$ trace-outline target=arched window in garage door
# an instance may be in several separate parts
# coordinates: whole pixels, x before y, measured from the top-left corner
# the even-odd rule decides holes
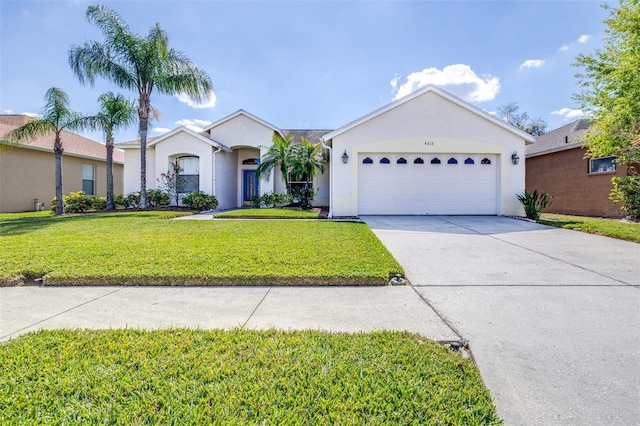
[[[438,158],[436,157],[432,159],[430,163],[433,164],[441,164],[441,160]]]
[[[458,164],[458,163],[457,159],[456,159],[452,157],[452,158],[449,159],[447,163],[450,164]]]
[[[471,164],[469,165],[475,164],[475,162],[472,158],[468,157],[470,158],[465,159],[464,164]]]
[[[367,157],[363,159],[362,163],[365,164],[373,164],[373,160],[369,157]]]
[[[386,157],[384,157],[380,160],[380,164],[390,164],[390,160]]]
[[[397,164],[407,164],[407,160],[403,157],[401,157],[397,160]]]
[[[424,160],[421,158],[419,157],[415,159],[413,163],[416,164],[424,164]]]
[[[481,164],[491,164],[491,160],[485,157],[481,160]]]

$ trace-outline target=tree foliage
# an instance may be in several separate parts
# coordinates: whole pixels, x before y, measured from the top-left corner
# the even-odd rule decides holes
[[[63,130],[80,130],[87,127],[89,123],[86,118],[79,113],[72,111],[69,106],[69,97],[61,88],[51,87],[44,96],[45,104],[40,117],[31,119],[27,123],[13,130],[3,137],[4,141],[17,144],[25,143],[44,136],[53,135],[54,139],[53,149],[55,161],[55,215],[64,215],[63,192],[63,180],[62,155],[64,151],[62,137]]]
[[[212,83],[207,73],[200,69],[182,52],[168,47],[168,34],[156,23],[145,36],[137,35],[116,12],[106,6],[98,5],[89,7],[86,14],[88,21],[95,24],[104,34],[104,42],[88,41],[81,45],[73,45],[69,51],[69,64],[80,82],[94,84],[96,77],[103,77],[122,88],[135,91],[138,95],[138,107],[140,147],[141,151],[141,208],[146,208],[146,153],[148,126],[152,110],[151,99],[153,90],[163,94],[186,94],[198,103],[209,97],[212,91]]]
[[[517,102],[511,102],[498,107],[497,112],[498,117],[515,127],[525,132],[537,137],[545,133],[548,126],[546,122],[543,118],[531,119],[526,112],[519,113],[520,108]]]
[[[588,151],[587,155],[593,158],[609,156],[616,156],[619,165],[628,165],[640,162],[640,74],[640,7],[637,0],[620,0],[619,7],[615,8],[606,4],[602,6],[609,11],[609,17],[603,22],[607,25],[606,34],[602,48],[589,55],[579,54],[574,65],[582,70],[576,74],[581,92],[573,96],[581,105],[582,109],[589,112],[592,118],[592,126],[584,135]]]
[[[294,135],[290,134],[284,136],[274,131],[272,138],[272,145],[266,153],[262,157],[256,172],[258,178],[261,179],[266,177],[268,179],[271,173],[276,167],[280,168],[281,173],[285,186],[288,191],[290,178],[289,165],[290,148],[291,148]]]

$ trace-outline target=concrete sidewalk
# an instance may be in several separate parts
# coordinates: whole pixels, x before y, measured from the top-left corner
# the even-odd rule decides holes
[[[211,329],[245,328],[250,329],[316,329],[340,332],[372,331],[385,329],[415,332],[438,341],[458,340],[458,336],[445,324],[410,286],[393,287],[12,287],[0,288],[0,341],[5,341],[27,332],[42,329],[75,328],[133,328],[154,329],[176,327]]]

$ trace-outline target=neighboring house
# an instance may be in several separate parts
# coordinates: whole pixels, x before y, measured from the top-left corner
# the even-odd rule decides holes
[[[588,120],[580,119],[538,137],[536,143],[526,146],[526,190],[531,191],[536,190],[548,193],[553,197],[553,202],[545,211],[551,213],[592,216],[613,217],[620,217],[625,215],[619,204],[614,203],[608,198],[612,188],[612,176],[626,176],[626,167],[619,168],[615,161],[615,157],[592,159],[585,158],[582,134],[591,127]]]
[[[0,157],[0,212],[12,212],[31,211],[39,208],[50,209],[51,201],[55,196],[55,162],[53,149],[54,135],[50,134],[30,142],[17,145],[11,145],[1,142]],[[64,150],[63,157],[63,190],[65,195],[71,192],[84,191],[87,195],[106,196],[106,150],[105,145],[86,138],[74,133],[63,131],[61,135]],[[10,131],[26,123],[31,118],[25,115],[0,115],[0,139]],[[115,149],[114,154],[114,194],[122,194],[123,183],[124,156],[122,151]]]
[[[525,164],[518,158],[524,155],[525,144],[535,142],[533,137],[439,88],[428,86],[335,130],[282,130],[243,110],[238,111],[212,124],[199,133],[180,127],[160,137],[149,138],[147,150],[147,181],[149,189],[159,187],[160,174],[167,171],[170,162],[179,161],[192,184],[190,188],[217,195],[220,210],[247,205],[253,195],[285,191],[278,169],[268,179],[256,180],[255,171],[261,157],[270,148],[273,133],[303,135],[315,143],[322,142],[324,171],[314,178],[313,186],[318,190],[314,205],[329,206],[331,215],[336,217],[381,214],[401,215],[454,214],[485,215],[520,215],[523,211],[515,195],[525,190]],[[116,144],[125,151],[125,193],[139,190],[140,162],[139,141]]]

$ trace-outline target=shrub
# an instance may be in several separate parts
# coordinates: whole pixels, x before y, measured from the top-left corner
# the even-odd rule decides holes
[[[127,207],[127,205],[126,200],[124,196],[120,194],[114,196],[114,201],[116,208],[121,207]]]
[[[127,195],[124,199],[124,201],[125,207],[130,208],[138,208],[140,204],[140,192],[134,192],[127,194]]]
[[[107,197],[105,196],[97,196],[95,197],[91,197],[92,204],[92,208],[96,210],[105,210],[107,206]]]
[[[291,194],[294,200],[297,200],[299,207],[304,210],[309,210],[311,207],[314,198],[317,192],[317,190],[313,188],[309,187],[297,187],[292,189]]]
[[[161,190],[148,189],[147,192],[147,200],[149,207],[153,207],[168,206],[170,203],[170,198],[169,193]]]
[[[290,194],[270,193],[272,192],[261,195],[263,196],[254,196],[251,201],[251,208],[261,208],[282,207],[287,205],[291,203],[292,198]]]
[[[200,211],[217,209],[218,205],[218,201],[216,197],[212,195],[209,195],[201,191],[193,191],[182,198],[183,205],[190,209]]]
[[[263,200],[261,196],[257,195],[256,195],[251,198],[250,206],[253,208],[260,208],[263,204]]]
[[[632,176],[616,177],[612,179],[613,188],[610,195],[611,200],[617,203],[622,203],[622,209],[630,216],[632,220],[636,221],[640,220],[640,176],[636,175],[630,175]]]
[[[540,215],[544,210],[544,209],[550,205],[552,201],[552,197],[546,193],[535,190],[530,193],[525,190],[523,194],[516,195],[518,199],[522,204],[527,218],[535,220],[539,220]]]

